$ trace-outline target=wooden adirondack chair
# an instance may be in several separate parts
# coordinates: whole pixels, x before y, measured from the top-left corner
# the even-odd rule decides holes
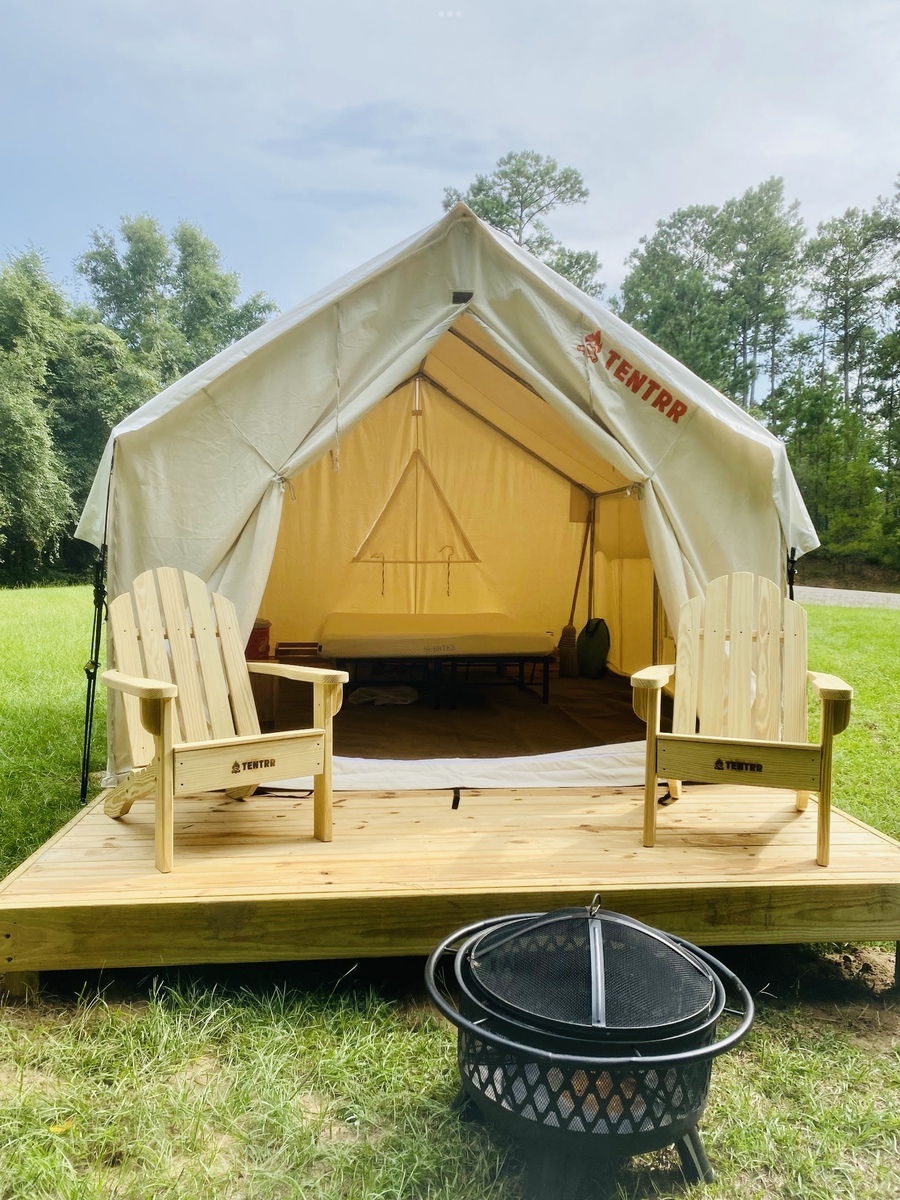
[[[260,783],[314,774],[314,837],[324,842],[332,839],[332,718],[340,708],[346,672],[283,664],[245,661],[234,605],[224,596],[209,593],[204,582],[192,574],[165,567],[145,572],[134,583],[131,590],[110,602],[108,619],[114,668],[100,676],[105,685],[122,693],[134,773],[105,797],[105,813],[115,819],[127,814],[136,798],[155,794],[156,867],[161,872],[172,871],[174,798],[211,790],[223,790],[233,797],[247,798]],[[248,670],[314,684],[314,728],[261,735]]]
[[[655,845],[658,776],[667,779],[672,799],[681,796],[680,780],[749,784],[795,790],[797,811],[804,811],[811,791],[818,792],[817,863],[829,865],[832,738],[848,725],[853,689],[834,676],[807,671],[806,613],[800,605],[786,598],[772,581],[743,572],[711,581],[704,596],[692,599],[682,607],[676,641],[676,665],[650,666],[632,676],[635,712],[647,723],[643,845]],[[821,729],[818,743],[808,742],[807,711],[807,682],[821,700]],[[672,734],[660,733],[660,697],[675,670],[675,689]]]

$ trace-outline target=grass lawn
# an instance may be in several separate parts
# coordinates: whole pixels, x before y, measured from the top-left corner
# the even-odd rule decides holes
[[[195,1200],[519,1200],[523,1183],[514,1150],[447,1111],[455,1086],[455,1033],[431,1013],[423,997],[420,962],[394,961],[156,972],[121,971],[113,978],[52,976],[41,1003],[0,1008],[0,1199],[9,1200],[166,1197]],[[884,955],[868,947],[788,948],[726,950],[723,955],[759,996],[759,1018],[746,1044],[716,1064],[703,1134],[719,1179],[693,1193],[705,1200],[834,1200],[895,1200],[900,1193],[900,1004],[884,987]],[[89,650],[90,588],[0,592],[0,862],[5,872],[40,843],[77,808],[85,661]],[[812,666],[843,675],[857,690],[852,725],[836,742],[835,803],[900,837],[893,783],[900,687],[894,674],[900,611],[810,608]],[[684,1197],[674,1156],[667,1152],[634,1161],[621,1179],[618,1197]],[[102,736],[97,736],[95,770],[102,760]]]

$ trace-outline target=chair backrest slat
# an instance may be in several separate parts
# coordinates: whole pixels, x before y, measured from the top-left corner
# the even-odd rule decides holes
[[[755,737],[764,740],[779,740],[780,736],[782,701],[782,607],[783,597],[781,591],[773,581],[759,577],[759,590],[757,636],[756,697],[754,707]]]
[[[796,602],[784,600],[784,721],[784,740],[805,742],[808,737],[807,645],[807,619],[805,610]]]
[[[147,571],[135,580],[132,587],[132,594],[140,637],[143,660],[143,669],[140,673],[143,677],[157,679],[167,682],[176,682],[167,650],[165,620],[160,607],[155,572]],[[173,738],[181,741],[181,723],[176,704],[173,726]]]
[[[726,722],[729,736],[743,738],[751,737],[753,732],[751,715],[752,695],[750,683],[753,669],[754,599],[754,576],[746,571],[732,574],[730,581],[729,627],[726,631],[728,650],[726,657]]]
[[[702,634],[701,673],[698,709],[701,731],[712,736],[721,736],[724,732],[724,718],[726,667],[725,644],[728,619],[727,592],[728,577],[720,577],[709,584],[706,593]]]
[[[673,734],[695,734],[698,706],[698,695],[700,672],[700,636],[703,614],[703,597],[695,597],[683,605],[679,617],[676,654],[676,685],[673,714]]]
[[[181,573],[173,568],[158,568],[157,575],[174,680],[178,688],[177,704],[180,711],[183,740],[188,742],[209,740],[209,729],[204,707],[197,660],[191,635],[191,628],[181,581]]]
[[[108,609],[108,627],[112,648],[112,660],[117,669],[125,674],[140,678],[146,676],[138,635],[138,628],[135,620],[131,594],[125,593],[110,602]],[[119,692],[112,692],[109,699],[114,703],[121,702],[124,712],[132,765],[136,768],[146,767],[152,760],[154,753],[154,742],[151,734],[146,731],[140,719],[140,703],[137,697]]]
[[[200,677],[204,690],[210,730],[212,738],[217,739],[235,736],[235,728],[229,698],[215,618],[208,590],[204,582],[193,574],[184,573],[183,578],[190,616],[193,635],[196,645]]]
[[[240,736],[249,736],[260,733],[258,717],[239,631],[235,608],[229,599],[215,592],[212,598],[218,626],[225,672],[229,688],[236,732]]]

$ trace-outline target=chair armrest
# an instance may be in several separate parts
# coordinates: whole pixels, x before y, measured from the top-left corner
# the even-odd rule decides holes
[[[100,677],[101,682],[107,687],[136,696],[143,700],[166,699],[177,697],[178,692],[177,686],[172,683],[126,675],[114,669],[110,669],[102,673]]]
[[[808,681],[820,699],[845,700],[852,700],[853,694],[853,689],[838,677],[824,673],[808,671],[807,675]]]
[[[258,661],[249,661],[247,665],[250,673],[274,676],[291,680],[313,683],[328,684],[346,684],[349,680],[349,674],[344,671],[290,664]]]
[[[642,669],[631,676],[632,688],[652,690],[663,688],[669,681],[674,671],[674,665],[654,665]]]
[[[838,734],[845,730],[849,722],[853,689],[838,677],[823,673],[808,671],[807,678],[822,703],[822,718],[823,739],[826,735],[826,728],[832,734]]]

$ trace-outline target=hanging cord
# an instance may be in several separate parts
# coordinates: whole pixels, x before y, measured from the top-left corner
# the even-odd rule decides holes
[[[441,548],[440,554],[447,552],[446,565],[446,593],[449,598],[451,594],[451,561],[455,553],[451,546],[446,545]]]
[[[93,595],[94,611],[90,657],[84,668],[87,681],[83,738],[80,801],[81,806],[86,805],[89,780],[90,758],[97,680],[100,662],[103,622],[107,615],[107,596],[105,580],[108,550],[108,528],[110,501],[113,484],[113,468],[115,456],[115,442],[111,459],[104,520],[104,536],[94,567]]]

